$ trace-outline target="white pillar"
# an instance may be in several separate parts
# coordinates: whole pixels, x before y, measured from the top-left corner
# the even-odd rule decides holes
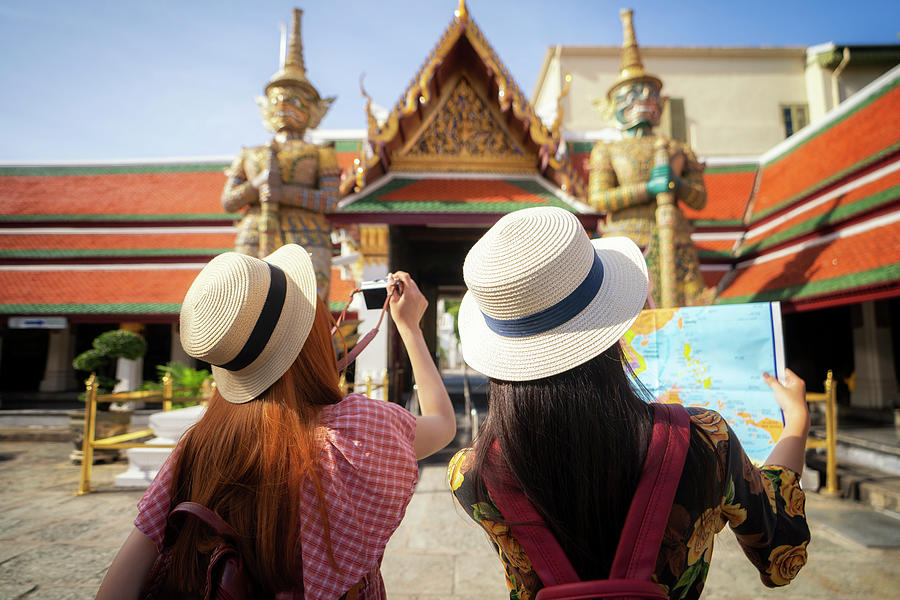
[[[384,372],[387,368],[387,344],[388,336],[387,331],[390,326],[390,317],[388,314],[384,319],[378,332],[364,351],[359,354],[355,362],[355,391],[365,394],[365,381],[368,376],[375,383],[381,383]],[[353,308],[357,309],[360,322],[357,329],[361,338],[376,326],[381,315],[381,307],[367,311],[361,293],[353,299]],[[363,280],[368,281],[387,277],[388,273],[387,261],[374,264],[365,265],[362,270]],[[381,388],[373,391],[372,396],[377,399],[386,399]]]
[[[892,409],[898,399],[898,385],[894,368],[890,323],[879,323],[875,302],[867,301],[860,305],[862,317],[860,323],[855,323],[853,333],[855,373],[854,390],[851,394],[851,405],[861,407],[876,409]]]
[[[134,360],[123,358],[117,359],[116,374],[116,379],[119,380],[113,391],[114,393],[136,391],[142,382],[143,358],[139,358]]]
[[[69,328],[54,330],[49,331],[49,341],[46,364],[43,377],[39,385],[39,392],[56,392],[77,388],[74,371],[72,365],[74,340]]]

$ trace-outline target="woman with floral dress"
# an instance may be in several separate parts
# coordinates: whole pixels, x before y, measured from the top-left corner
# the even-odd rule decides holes
[[[632,384],[619,340],[634,322],[647,297],[647,269],[638,247],[625,237],[589,240],[578,220],[567,210],[539,207],[507,214],[476,243],[465,260],[464,275],[468,289],[459,311],[460,334],[465,362],[490,378],[488,415],[473,446],[457,453],[449,466],[450,485],[459,504],[487,533],[504,566],[511,599],[527,600],[544,586],[529,557],[488,492],[484,478],[501,471],[508,473],[545,522],[582,581],[608,578],[625,518],[640,477],[654,422],[654,411]],[[783,383],[763,373],[785,415],[784,432],[763,467],[751,464],[733,431],[717,411],[689,407],[690,445],[651,579],[672,599],[699,598],[711,563],[714,536],[728,523],[767,587],[788,585],[806,561],[809,537],[800,482],[809,423],[804,382],[788,370]]]

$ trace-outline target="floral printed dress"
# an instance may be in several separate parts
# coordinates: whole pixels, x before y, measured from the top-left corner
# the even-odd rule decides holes
[[[787,468],[770,465],[760,468],[755,467],[743,451],[735,434],[718,412],[700,408],[688,408],[692,424],[692,435],[700,437],[715,450],[720,498],[714,506],[685,506],[679,503],[682,487],[691,483],[682,480],[671,512],[654,573],[654,580],[665,588],[672,599],[693,599],[699,597],[703,589],[712,555],[715,534],[729,524],[748,558],[759,571],[762,582],[769,587],[787,585],[807,561],[806,548],[810,538],[804,510],[805,496],[799,485],[799,476]],[[542,585],[527,556],[504,522],[502,515],[493,502],[477,502],[474,481],[466,477],[472,449],[466,448],[457,453],[450,462],[448,476],[455,498],[471,518],[484,528],[503,562],[511,600],[531,600]]]

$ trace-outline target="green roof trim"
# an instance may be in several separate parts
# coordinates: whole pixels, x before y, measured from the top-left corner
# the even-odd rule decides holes
[[[760,241],[744,247],[741,251],[742,256],[773,246],[791,238],[815,231],[821,227],[833,224],[900,198],[900,186],[896,185],[881,192],[844,206],[840,206],[824,214],[812,217],[785,230],[765,237]]]
[[[572,153],[576,154],[581,153],[590,153],[592,150],[595,142],[587,141],[572,141],[567,143],[567,150]]]
[[[133,174],[179,173],[184,172],[220,172],[229,166],[229,163],[185,163],[183,164],[143,164],[121,165],[49,166],[20,166],[0,167],[0,176],[75,176],[98,175]]]
[[[751,294],[728,298],[718,298],[715,304],[726,304],[768,301],[789,301],[843,291],[866,286],[870,286],[900,280],[900,264],[893,264],[865,271],[840,276],[824,280],[804,283],[772,290],[766,290]]]
[[[168,256],[213,256],[233,250],[233,248],[157,248],[135,249],[0,249],[0,258],[74,258],[103,257],[107,256],[116,257],[138,256],[145,257]]]
[[[704,169],[704,174],[726,174],[748,172],[754,172],[759,168],[759,164],[755,163],[750,163],[746,164],[725,165],[717,166],[709,166]]]
[[[398,201],[381,201],[380,198],[392,192],[423,180],[410,178],[398,178],[389,182],[369,196],[343,207],[339,212],[346,213],[370,212],[375,213],[506,213],[528,206],[554,206],[566,209],[573,213],[578,212],[535,181],[520,179],[506,179],[500,180],[541,198],[543,202],[510,201],[506,202],[465,202],[444,200]]]
[[[352,140],[338,140],[334,142],[334,148],[335,152],[360,152],[361,143],[360,141]]]
[[[0,314],[29,314],[33,315],[42,314],[65,314],[69,315],[80,314],[169,314],[176,315],[180,313],[182,303],[115,303],[83,304],[71,303],[69,304],[0,304]]]
[[[236,221],[241,219],[242,215],[238,213],[194,213],[172,214],[65,214],[0,215],[0,222],[47,221],[70,221],[85,222],[132,221],[136,222],[145,221],[212,221],[231,220]]]
[[[900,142],[896,142],[890,146],[818,182],[812,186],[752,216],[750,220],[751,224],[776,212],[800,198],[810,195],[830,185],[854,172],[864,168],[899,149],[900,149]]]
[[[739,219],[723,219],[719,220],[701,219],[696,220],[690,220],[691,224],[696,227],[721,227],[725,226],[736,227],[743,227],[744,225],[743,221]]]
[[[900,83],[900,79],[897,79],[892,82],[881,89],[874,93],[864,101],[836,119],[824,126],[809,137],[798,144],[786,149],[781,153],[766,161],[763,166],[768,166],[778,161],[797,150],[801,148],[820,135],[828,131],[870,105],[874,102],[895,89]]]
[[[731,250],[704,250],[698,249],[698,257],[703,258],[732,258]]]

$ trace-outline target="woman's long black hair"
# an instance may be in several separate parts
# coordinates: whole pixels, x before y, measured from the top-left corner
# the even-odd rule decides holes
[[[482,476],[488,465],[490,448],[497,439],[507,464],[517,482],[548,525],[582,580],[607,578],[626,515],[638,483],[652,432],[653,409],[641,396],[629,377],[630,371],[619,343],[609,349],[585,363],[558,375],[526,382],[490,381],[488,414],[475,445],[476,450],[471,469],[479,501],[487,498]],[[703,471],[715,468],[715,462],[702,443],[693,442],[678,495],[686,487],[688,495],[709,498],[716,473]],[[695,485],[684,486],[686,479]]]

